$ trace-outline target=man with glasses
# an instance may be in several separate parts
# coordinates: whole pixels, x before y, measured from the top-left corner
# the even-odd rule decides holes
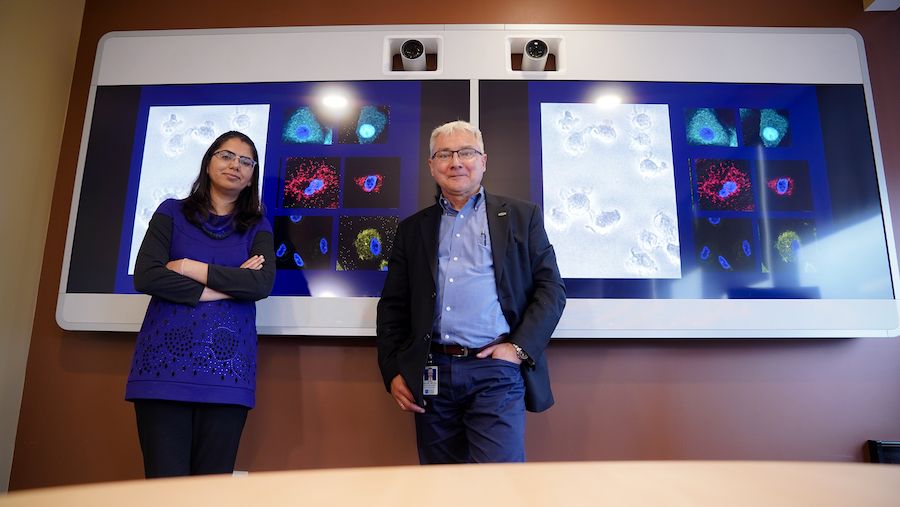
[[[552,246],[544,229],[541,210],[535,204],[487,193],[481,184],[487,160],[481,132],[468,122],[456,121],[437,127],[431,134],[429,169],[439,188],[437,203],[400,222],[377,315],[377,335],[379,364],[386,387],[401,410],[414,413],[420,463],[524,462],[525,411],[545,411],[553,402],[544,350],[565,306],[565,291]]]

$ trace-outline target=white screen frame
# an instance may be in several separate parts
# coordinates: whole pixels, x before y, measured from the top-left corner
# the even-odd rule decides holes
[[[217,65],[217,55],[225,54],[258,82],[409,79],[462,79],[471,81],[471,122],[478,124],[478,81],[482,79],[508,79],[837,84],[862,84],[865,92],[893,286],[900,286],[884,170],[862,37],[851,29],[824,29],[614,26],[598,25],[409,25],[401,26],[375,26],[144,31],[107,33],[99,42],[89,94],[68,227],[56,315],[60,327],[70,330],[138,331],[149,299],[148,295],[78,294],[66,292],[75,225],[97,86],[238,82],[233,67]],[[805,337],[880,337],[900,335],[900,309],[895,300],[570,299],[554,337],[564,338]],[[274,296],[258,303],[258,331],[263,334],[334,336],[374,336],[377,298],[325,298]],[[532,38],[552,39],[551,51],[556,51],[557,70],[552,72],[513,71],[509,62],[515,43]],[[389,63],[398,41],[410,38],[427,39],[438,54],[436,71],[392,71]]]

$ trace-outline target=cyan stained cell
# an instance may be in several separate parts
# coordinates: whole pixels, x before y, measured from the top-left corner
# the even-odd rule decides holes
[[[686,135],[688,143],[694,145],[703,145],[737,147],[736,129],[731,125],[726,124],[731,120],[723,120],[724,116],[733,115],[729,110],[718,110],[711,108],[699,108],[686,110]]]
[[[331,144],[331,129],[325,128],[321,125],[315,115],[309,107],[300,107],[292,113],[288,120],[284,124],[282,132],[282,139],[284,142],[297,144]]]
[[[356,131],[359,144],[368,144],[376,142],[384,131],[388,123],[388,116],[376,107],[369,105],[361,107]]]
[[[786,118],[773,109],[762,109],[760,112],[760,137],[765,147],[774,147],[779,145],[786,134],[789,126],[787,118]]]

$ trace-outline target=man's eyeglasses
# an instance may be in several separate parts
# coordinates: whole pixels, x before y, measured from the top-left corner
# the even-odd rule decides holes
[[[464,148],[459,150],[441,150],[434,153],[431,158],[440,162],[448,162],[452,159],[454,154],[457,154],[460,160],[466,162],[472,161],[474,159],[478,156],[483,155],[483,153],[473,148]]]
[[[221,150],[214,153],[214,156],[216,156],[220,159],[227,162],[231,162],[237,159],[241,168],[251,170],[255,169],[257,162],[250,158],[243,156],[239,156],[231,151],[227,150]]]

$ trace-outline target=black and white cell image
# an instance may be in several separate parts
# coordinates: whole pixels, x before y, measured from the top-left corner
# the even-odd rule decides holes
[[[623,104],[601,107],[596,104],[542,103],[541,122],[544,215],[549,238],[555,249],[563,278],[681,278],[680,244],[677,218],[672,146],[668,104]]]

